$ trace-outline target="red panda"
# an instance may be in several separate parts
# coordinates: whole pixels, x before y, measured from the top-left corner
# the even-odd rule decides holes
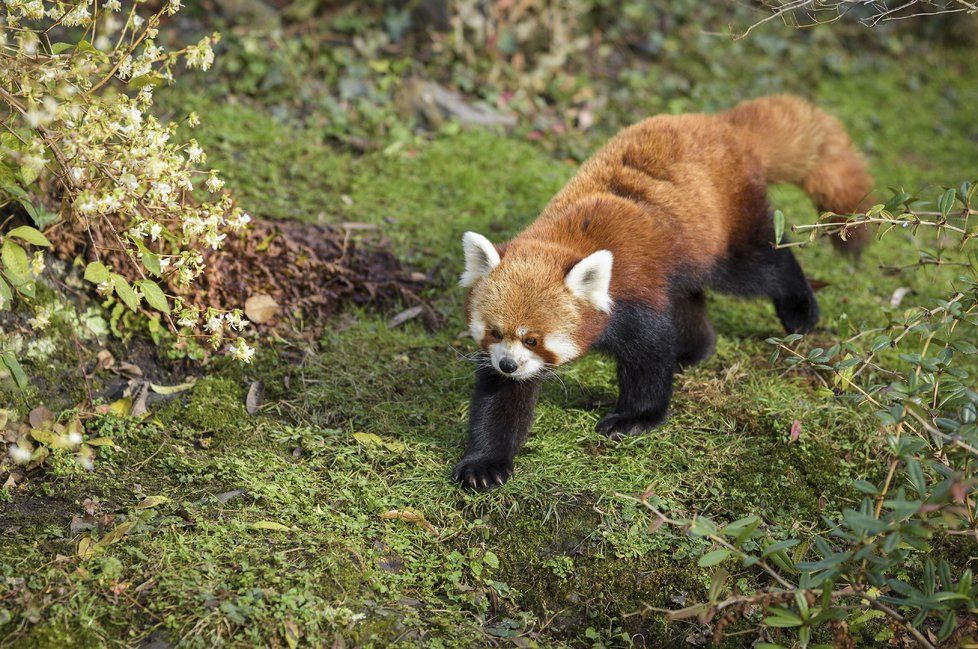
[[[459,284],[468,289],[466,308],[469,330],[482,352],[471,405],[467,451],[452,473],[456,482],[482,490],[503,484],[513,473],[513,458],[529,433],[541,381],[550,370],[595,348],[616,357],[619,388],[617,408],[597,423],[597,431],[613,437],[642,432],[665,420],[674,372],[711,355],[716,337],[706,313],[704,288],[746,296],[770,297],[786,331],[806,333],[816,326],[818,303],[790,248],[774,248],[774,226],[766,189],[768,183],[790,182],[804,188],[820,210],[843,214],[868,209],[873,179],[840,122],[799,97],[780,95],[747,101],[719,114],[656,115],[621,131],[586,162],[529,227],[501,247],[472,231],[463,236],[465,268]],[[871,235],[857,228],[839,248],[856,251]]]

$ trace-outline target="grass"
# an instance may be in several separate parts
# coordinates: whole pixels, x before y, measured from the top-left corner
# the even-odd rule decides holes
[[[381,224],[402,259],[436,277],[426,295],[446,317],[446,326],[433,334],[414,322],[390,330],[385,313],[350,310],[316,341],[282,340],[265,346],[253,367],[213,362],[193,389],[158,407],[142,422],[103,415],[92,434],[112,437],[119,449],[103,447],[94,473],[49,472],[3,497],[0,533],[0,646],[43,647],[136,645],[151,639],[182,646],[338,646],[629,645],[681,645],[703,631],[695,622],[669,623],[642,607],[675,607],[704,597],[712,571],[696,567],[704,542],[666,530],[650,533],[647,514],[618,495],[653,489],[671,511],[730,520],[760,514],[772,539],[820,530],[826,517],[857,500],[849,478],[875,476],[881,440],[873,418],[836,400],[817,378],[770,365],[765,337],[780,334],[772,307],[765,303],[711,295],[709,306],[720,336],[715,357],[679,376],[670,421],[647,435],[613,444],[592,429],[615,395],[613,362],[594,354],[567,368],[545,390],[531,437],[510,483],[489,494],[464,493],[448,480],[449,469],[462,453],[471,367],[459,357],[472,346],[463,336],[462,292],[453,285],[461,263],[459,235],[470,228],[502,241],[529,222],[575,167],[519,136],[484,131],[450,132],[360,156],[337,148],[316,127],[276,116],[259,103],[229,104],[203,93],[190,106],[208,118],[198,138],[250,212],[268,217]],[[978,165],[978,131],[971,109],[978,101],[975,61],[951,52],[906,64],[855,57],[806,93],[838,114],[867,151],[881,186],[963,181]],[[823,244],[799,252],[808,274],[831,284],[819,294],[825,318],[808,345],[831,342],[840,318],[873,325],[884,321],[893,289],[910,285],[918,303],[938,294],[949,272],[887,276],[877,266],[915,262],[914,242],[898,234],[871,248],[859,263],[837,257]],[[56,381],[74,362],[66,352],[28,366],[40,379],[27,393],[0,392],[21,411],[41,401],[71,405]],[[772,200],[797,224],[813,218],[810,202],[794,188],[775,188]],[[72,532],[68,526],[87,498],[98,498],[97,513],[115,515],[104,530]],[[87,534],[98,540],[124,520],[134,523],[127,535],[88,558],[78,557],[78,542]],[[257,379],[265,383],[265,405],[253,416],[244,410],[245,390]],[[854,629],[865,646],[885,641],[886,627],[872,620]],[[728,561],[731,578],[743,592],[755,588],[754,574]],[[723,78],[710,87],[736,92],[738,79]],[[792,444],[787,433],[796,418],[803,424],[801,438]]]

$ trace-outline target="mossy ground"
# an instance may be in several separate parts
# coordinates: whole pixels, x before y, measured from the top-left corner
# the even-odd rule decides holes
[[[266,344],[253,366],[212,363],[192,391],[158,407],[141,423],[104,417],[100,433],[114,438],[119,450],[102,449],[95,473],[63,476],[50,472],[8,495],[0,535],[0,645],[55,647],[136,645],[149,639],[187,646],[340,646],[533,644],[683,646],[695,623],[668,623],[642,606],[676,607],[704,596],[711,572],[695,565],[704,543],[666,529],[650,534],[648,515],[618,495],[653,490],[672,511],[731,520],[756,512],[774,539],[822,528],[821,518],[856,500],[848,478],[874,475],[881,440],[873,418],[835,399],[816,377],[770,365],[765,338],[780,333],[770,304],[712,295],[710,309],[720,336],[715,357],[679,376],[670,421],[649,434],[613,444],[592,429],[615,395],[613,361],[593,355],[567,368],[545,390],[531,437],[510,483],[489,494],[465,493],[447,479],[463,447],[471,368],[460,356],[472,347],[463,333],[462,292],[453,285],[460,266],[459,236],[472,228],[501,241],[529,222],[575,167],[517,134],[454,130],[361,156],[337,147],[318,129],[253,102],[230,104],[205,92],[184,99],[206,119],[198,137],[249,211],[264,217],[373,222],[381,226],[404,261],[436,278],[426,295],[447,320],[434,334],[415,321],[391,330],[387,315],[373,310],[348,311],[313,342],[289,340]],[[880,186],[959,183],[978,169],[978,63],[964,55],[941,52],[894,63],[872,55],[847,57],[812,86],[784,71],[776,88],[800,91],[837,113],[867,152]],[[884,322],[891,294],[899,285],[913,288],[912,302],[926,302],[954,272],[885,275],[878,267],[916,262],[913,242],[898,234],[871,248],[860,262],[836,256],[826,243],[798,251],[808,275],[830,283],[819,295],[824,323],[807,344],[818,347],[832,340],[840,318],[871,325]],[[78,559],[69,521],[87,498],[98,498],[100,510],[137,522],[126,537],[89,559]],[[776,188],[772,201],[797,224],[815,216],[806,198],[793,188]],[[715,96],[741,97],[750,70],[706,80]],[[257,379],[265,383],[265,405],[252,417],[243,407],[247,386]],[[20,410],[58,395],[48,388],[19,394],[3,392]],[[752,588],[753,574],[730,562],[731,577],[743,591]],[[169,498],[155,507],[136,509],[147,495]],[[59,366],[30,368],[43,374],[69,371],[69,359]],[[803,423],[800,440],[790,443],[789,430],[795,419]]]

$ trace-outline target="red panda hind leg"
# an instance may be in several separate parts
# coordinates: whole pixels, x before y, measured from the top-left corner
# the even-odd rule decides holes
[[[787,333],[809,333],[819,320],[819,306],[814,294],[800,266],[791,250],[787,248],[774,248],[772,243],[759,243],[744,251],[739,251],[718,263],[712,274],[710,285],[718,291],[744,297],[766,295],[772,299],[779,318]]]
[[[700,362],[710,357],[715,350],[716,334],[708,318],[705,294],[701,288],[688,295],[676,299],[673,306],[673,318],[678,341],[677,356],[677,361],[680,367],[686,367]]]

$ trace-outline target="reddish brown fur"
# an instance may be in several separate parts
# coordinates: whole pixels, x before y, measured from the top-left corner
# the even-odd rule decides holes
[[[623,130],[586,162],[566,186],[549,203],[537,220],[505,246],[501,264],[485,279],[473,287],[473,296],[489,325],[501,328],[508,338],[518,326],[541,332],[565,332],[573,337],[583,353],[606,325],[608,316],[571,297],[563,286],[564,275],[578,260],[606,248],[615,255],[610,293],[614,300],[638,300],[658,309],[667,309],[669,285],[679,274],[702,278],[731,251],[771,232],[765,185],[775,182],[799,183],[821,209],[844,214],[863,208],[873,180],[840,122],[799,98],[781,95],[746,102],[718,115],[697,114],[655,116]],[[862,243],[868,235],[864,232],[850,240],[850,245]]]

